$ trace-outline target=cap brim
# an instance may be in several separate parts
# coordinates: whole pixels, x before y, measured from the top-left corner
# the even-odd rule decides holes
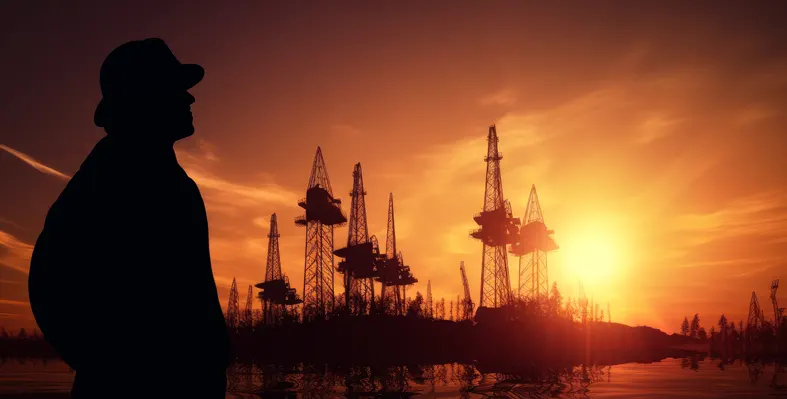
[[[178,72],[180,76],[179,78],[182,86],[185,89],[189,89],[193,87],[197,84],[203,79],[204,75],[204,68],[197,64],[181,64]]]

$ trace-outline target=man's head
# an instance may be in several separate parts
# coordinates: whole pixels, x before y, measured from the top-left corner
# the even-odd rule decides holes
[[[196,100],[188,91],[204,77],[204,68],[195,64],[181,64],[163,41],[157,38],[128,42],[113,50],[106,58],[101,68],[100,81],[103,98],[97,107],[94,116],[95,125],[105,128],[108,134],[146,141],[173,143],[178,140],[192,135],[194,131],[190,106]]]

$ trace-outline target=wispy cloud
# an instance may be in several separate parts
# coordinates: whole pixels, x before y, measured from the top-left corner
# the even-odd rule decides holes
[[[681,120],[673,118],[668,118],[661,116],[653,116],[644,120],[639,127],[639,135],[637,138],[637,142],[641,144],[647,144],[670,135],[674,130],[674,128]]]
[[[699,213],[683,215],[676,219],[676,230],[696,233],[692,243],[696,245],[728,237],[750,235],[773,236],[787,234],[787,207],[783,204],[787,203],[787,193],[773,191],[756,194],[740,198],[732,201],[724,208],[708,213]]]
[[[257,217],[252,220],[253,224],[258,227],[265,229],[269,229],[270,227],[270,217]]]
[[[9,225],[21,230],[26,230],[25,227],[11,220],[1,217],[0,218],[0,225],[5,224]]]
[[[487,106],[494,105],[512,105],[516,103],[517,99],[513,90],[509,89],[502,89],[498,91],[487,95],[480,98],[478,101],[481,105]]]
[[[0,312],[0,319],[32,319],[32,317],[27,315],[12,313],[6,313]]]
[[[219,159],[217,155],[216,156],[217,146],[203,139],[198,139],[198,147],[201,154],[204,159],[211,161],[218,161]]]
[[[212,165],[220,159],[216,154],[217,147],[207,142],[201,140],[198,153],[181,150],[176,150],[179,161],[188,174],[204,192],[205,199],[212,211],[228,211],[224,213],[232,213],[234,208],[245,207],[256,207],[267,204],[290,204],[296,202],[299,197],[296,193],[277,184],[268,181],[258,183],[254,185],[239,183],[220,177],[210,170]]]
[[[680,268],[716,267],[738,265],[755,265],[771,263],[783,260],[783,257],[779,256],[765,256],[761,257],[752,257],[742,258],[722,259],[683,263],[677,265]]]
[[[330,130],[338,136],[344,138],[356,138],[362,136],[362,131],[354,126],[346,124],[335,124],[330,127]]]
[[[3,299],[0,299],[0,305],[5,304],[5,305],[24,306],[29,306],[29,302],[25,301],[19,301]]]
[[[778,111],[767,105],[758,104],[756,105],[752,105],[745,107],[738,112],[734,120],[738,125],[747,125],[763,121],[778,114]]]
[[[204,171],[191,168],[187,168],[187,172],[200,188],[211,191],[208,195],[211,200],[221,203],[230,204],[238,206],[254,206],[263,203],[288,204],[296,202],[298,197],[295,193],[276,184],[270,183],[253,186],[236,183],[221,178]]]
[[[5,280],[0,279],[0,284],[17,285],[21,284],[20,283],[19,281]]]
[[[23,161],[37,170],[43,173],[51,175],[60,178],[64,180],[69,180],[71,176],[61,172],[47,165],[20,151],[14,149],[3,144],[0,144],[0,149],[1,149],[13,155],[19,159]]]
[[[749,268],[745,269],[742,273],[736,274],[735,277],[744,277],[750,275],[761,273],[779,266],[780,270],[784,266],[784,262],[777,264],[774,263],[766,264],[756,268]]]
[[[26,274],[29,273],[29,262],[31,258],[33,250],[33,245],[21,241],[11,234],[4,231],[0,230],[0,247],[2,247],[6,250],[0,252],[0,265],[2,265]]]

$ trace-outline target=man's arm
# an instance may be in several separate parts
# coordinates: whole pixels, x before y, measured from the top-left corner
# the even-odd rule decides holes
[[[198,187],[194,181],[188,178],[194,192],[192,206],[198,222],[199,230],[196,235],[197,265],[200,277],[200,290],[197,294],[201,296],[202,311],[206,312],[206,316],[210,324],[210,332],[208,336],[212,351],[217,357],[216,361],[221,363],[223,368],[227,367],[233,358],[229,334],[219,298],[212,267],[209,243],[209,231],[206,208]]]

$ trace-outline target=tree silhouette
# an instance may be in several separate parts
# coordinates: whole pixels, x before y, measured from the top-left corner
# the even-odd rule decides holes
[[[684,316],[684,320],[681,325],[681,334],[685,336],[688,336],[690,331],[689,323],[687,318],[685,317]]]
[[[445,301],[443,297],[439,302],[437,302],[435,311],[436,317],[436,319],[442,320],[445,319],[446,310],[445,307]]]
[[[706,340],[707,339],[707,335],[706,331],[703,327],[699,327],[697,335],[697,339],[698,338],[702,340]]]
[[[5,339],[6,339],[10,338],[10,334],[8,333],[4,327],[0,327],[0,338]]]
[[[449,303],[449,320],[454,321],[454,307],[452,299]]]
[[[722,340],[726,341],[727,337],[728,326],[728,322],[726,317],[723,313],[719,318],[718,324],[720,328],[719,332]]]
[[[420,317],[424,316],[424,299],[420,292],[416,292],[416,296],[414,300],[410,301],[410,302],[407,308],[407,316]]]
[[[565,313],[566,313],[566,317],[571,321],[578,320],[579,316],[579,308],[576,304],[576,302],[569,297],[566,302]]]
[[[603,308],[600,312],[599,321],[603,322],[604,320],[604,312]]]
[[[25,329],[23,328],[21,328],[18,334],[18,338],[21,339],[26,339],[28,336]]]
[[[559,315],[559,312],[562,306],[562,300],[563,302],[562,296],[557,286],[557,282],[553,282],[549,299],[549,313],[552,315]]]
[[[700,327],[700,320],[697,312],[695,314],[691,322],[690,331],[690,333],[691,337],[696,338],[698,337],[698,331]]]
[[[722,314],[718,322],[718,326],[720,327],[720,333],[722,333],[726,331],[728,324],[728,322],[726,316],[723,314]]]

